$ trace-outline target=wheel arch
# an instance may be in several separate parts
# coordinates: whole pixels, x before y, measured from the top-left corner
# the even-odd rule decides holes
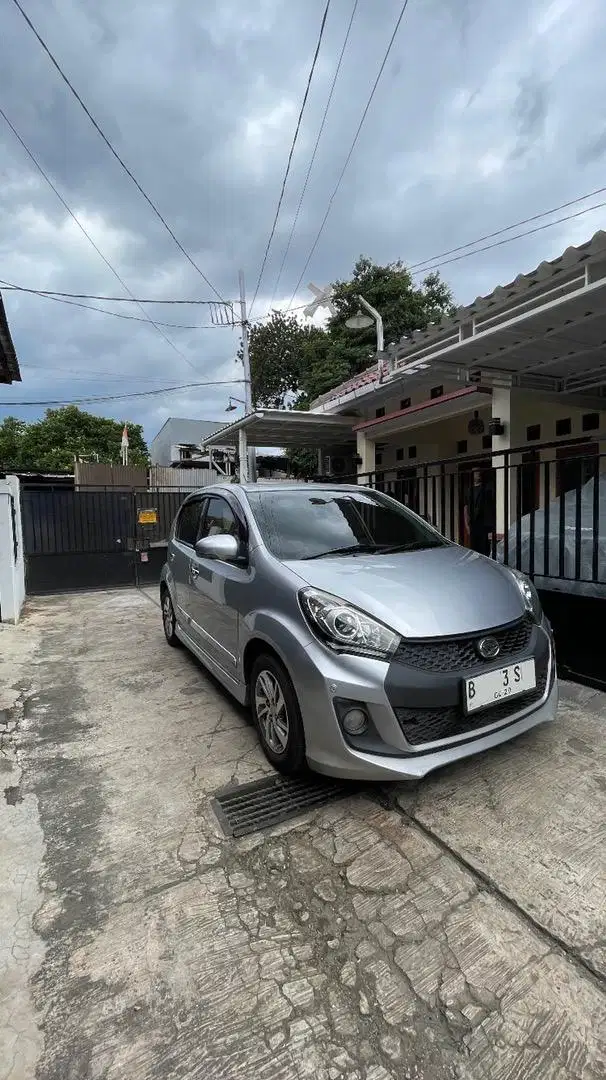
[[[246,691],[246,703],[250,704],[250,679],[253,666],[257,658],[264,654],[268,654],[278,661],[285,670],[291,682],[294,686],[292,675],[287,662],[281,652],[274,644],[259,636],[253,636],[247,643],[245,647],[242,659],[242,669]]]

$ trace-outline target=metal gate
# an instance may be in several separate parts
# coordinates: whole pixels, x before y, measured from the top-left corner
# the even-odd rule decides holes
[[[150,584],[157,582],[166,556],[166,545],[174,515],[187,492],[146,490],[31,488],[23,487],[22,492],[22,513],[27,592],[31,595],[46,593]]]

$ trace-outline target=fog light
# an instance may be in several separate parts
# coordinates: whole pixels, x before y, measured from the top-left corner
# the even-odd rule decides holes
[[[368,717],[364,710],[356,707],[346,710],[342,715],[342,726],[346,733],[352,736],[358,736],[364,733],[368,727]]]

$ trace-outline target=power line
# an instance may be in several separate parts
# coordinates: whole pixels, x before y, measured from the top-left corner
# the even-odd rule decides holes
[[[32,162],[53,191],[69,215],[123,288],[140,309],[146,321],[149,322],[176,354],[182,359],[194,370],[196,369],[189,359],[171,340],[157,324],[152,320],[143,307],[135,297],[118,272],[102,252],[81,222],[71,209],[50,178],[9,119],[4,111],[0,106],[0,114]]]
[[[179,240],[155,204],[143,188],[117,151],[96,120],[52,53],[18,0],[12,0],[60,76],[78,102],[93,126],[123,170],[129,177],[184,256],[202,278],[219,300],[224,301],[221,295]]]
[[[148,323],[150,319],[112,311],[108,309],[53,295],[49,293],[31,289],[22,289],[0,279],[0,283],[6,291],[17,291],[54,301],[92,311],[101,313],[125,320],[136,321],[143,323]],[[191,330],[216,328],[217,323],[203,324],[183,324],[164,322],[156,320],[156,325],[168,328],[175,328]]]
[[[271,304],[273,304],[279,285],[286,260],[289,252],[315,160],[332,100],[336,84],[340,71],[358,6],[359,0],[354,0],[353,6],[346,32],[320,125],[300,196],[287,244],[285,249],[272,296]]]
[[[7,400],[0,403],[0,407],[27,407],[60,406],[109,402],[151,396],[202,387],[241,384],[243,380],[221,380],[217,381],[210,381],[189,383],[145,391],[113,395],[106,395],[65,400],[15,401]]]
[[[46,365],[29,364],[21,365],[21,370],[31,374],[38,375],[42,374],[49,375],[50,369],[53,375],[58,372],[59,376],[68,373],[71,377],[69,381],[88,381],[92,379],[121,380],[135,382],[153,382],[166,381],[166,372],[155,375],[140,374],[139,372],[130,372],[102,371],[98,369],[90,369],[82,367],[76,369],[59,366],[53,363],[51,369]],[[217,360],[217,365],[224,362]]]
[[[30,288],[9,283],[5,283],[12,289],[17,291],[33,293],[40,295],[54,297],[64,297],[72,299],[88,299],[115,302],[146,304],[191,305],[200,305],[215,308],[224,307],[231,311],[234,304],[230,301],[222,301],[221,305],[214,301],[194,299],[135,298],[107,295],[74,293],[55,290],[46,290],[35,288]]]
[[[468,249],[476,246],[475,245],[502,235],[507,232],[559,212],[572,206],[606,192],[606,187],[602,187],[584,195],[516,222],[512,224],[485,235],[475,240],[448,250],[413,264],[408,267],[411,272],[424,265]]]
[[[258,323],[270,318],[275,314],[282,314],[286,315],[292,312],[299,311],[308,306],[308,301],[292,308],[289,308],[284,311],[282,309],[274,308],[267,312],[262,316],[258,316],[254,319],[249,321],[250,325]]]
[[[353,154],[380,80],[384,70],[404,15],[410,0],[404,0],[400,13],[398,17],[378,72],[347,156],[329,200],[325,214],[315,238],[313,244],[292,295],[288,309],[289,311],[315,251],[327,221],[335,199]]]
[[[422,269],[412,271],[413,276],[426,275],[444,266],[492,249],[539,232],[554,226],[580,217],[592,211],[606,207],[606,200],[572,214],[567,215],[555,220],[503,239],[497,241],[442,261]]]
[[[303,115],[307,101],[322,41],[331,0],[327,0],[322,19],[318,38],[312,62],[308,76],[307,83],[288,157],[279,197],[268,241],[266,246],[251,305],[249,311],[249,317],[251,316],[264,272],[270,248],[274,235],[285,192],[286,185],[289,174],[295,147],[297,142]]]

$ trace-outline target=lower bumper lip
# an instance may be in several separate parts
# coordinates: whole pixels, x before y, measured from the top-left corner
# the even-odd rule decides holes
[[[509,741],[543,723],[554,720],[557,712],[558,698],[557,681],[554,681],[545,701],[529,713],[498,728],[454,745],[436,747],[433,751],[401,757],[396,757],[364,754],[347,747],[342,759],[327,766],[324,762],[317,762],[310,757],[310,765],[318,771],[345,778],[364,780],[420,780],[437,769],[475,755]]]

